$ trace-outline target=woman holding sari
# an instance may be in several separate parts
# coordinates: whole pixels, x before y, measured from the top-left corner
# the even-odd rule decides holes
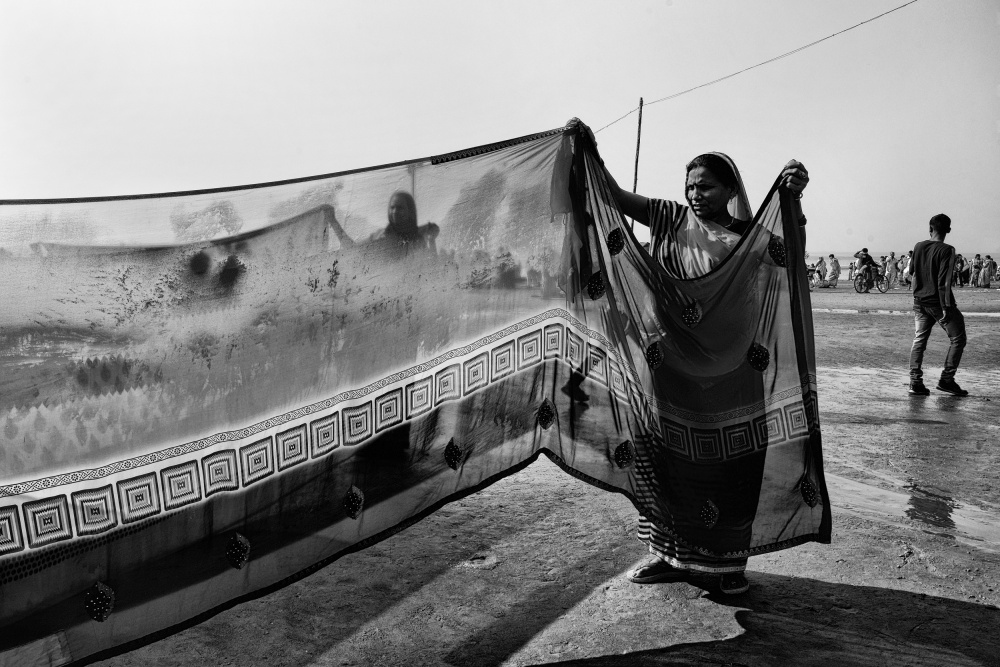
[[[721,153],[709,153],[698,156],[686,165],[685,204],[642,196],[622,189],[610,174],[606,172],[612,195],[621,212],[649,228],[651,239],[649,253],[670,277],[685,280],[707,275],[725,259],[752,225],[753,213],[737,168],[729,157]],[[690,548],[643,516],[639,521],[638,538],[648,545],[651,557],[629,573],[629,579],[635,583],[644,584],[682,580],[693,572],[719,574],[721,592],[728,594],[744,593],[750,587],[744,575],[747,557],[711,558]],[[781,184],[793,194],[793,214],[801,226],[806,223],[799,201],[809,179],[807,169],[799,162],[792,160],[785,165],[780,177]],[[592,132],[576,118],[567,125],[581,124],[596,145]]]

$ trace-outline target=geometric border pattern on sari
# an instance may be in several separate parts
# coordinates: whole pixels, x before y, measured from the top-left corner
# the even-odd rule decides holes
[[[763,452],[770,446],[806,436],[810,430],[806,404],[802,399],[757,414],[751,418],[715,428],[686,424],[662,415],[659,420],[662,440],[671,454],[690,461],[708,463],[734,459],[757,452]]]
[[[660,398],[652,394],[646,394],[647,401],[659,411],[668,413],[680,419],[704,423],[715,423],[732,420],[758,412],[775,403],[783,401],[793,396],[811,393],[815,393],[816,375],[808,374],[800,378],[801,386],[793,386],[772,394],[767,398],[750,405],[739,408],[728,412],[711,414],[691,412],[677,408]]]
[[[818,533],[812,533],[801,535],[774,543],[749,548],[745,550],[725,552],[719,552],[692,543],[660,521],[656,520],[656,509],[661,492],[651,464],[645,457],[636,457],[635,474],[640,483],[634,486],[636,509],[658,530],[669,536],[671,540],[693,553],[702,555],[710,559],[738,559],[776,551],[815,540],[820,537]],[[637,444],[642,443],[645,447],[656,446],[654,442],[650,443],[649,436],[637,435],[636,440]],[[578,477],[586,477],[563,465],[565,470]],[[704,570],[707,568],[693,567],[694,570]],[[790,439],[786,433],[783,443]],[[804,414],[806,409],[801,406]],[[775,414],[774,419],[780,419]]]
[[[222,433],[193,442],[91,469],[0,487],[0,497],[31,494],[20,503],[0,506],[0,558],[70,538],[95,536],[206,500],[216,493],[235,492],[312,459],[323,458],[341,447],[359,446],[380,432],[415,418],[443,402],[463,398],[546,360],[564,363],[587,378],[606,387],[623,403],[639,393],[637,384],[603,335],[586,327],[563,309],[552,309],[427,362],[355,390],[343,392],[327,400],[277,416],[244,429]],[[72,510],[65,491],[38,499],[36,492],[71,486]],[[113,475],[121,477],[110,484],[104,479]]]

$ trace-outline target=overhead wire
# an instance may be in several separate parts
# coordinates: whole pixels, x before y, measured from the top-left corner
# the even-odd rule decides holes
[[[734,77],[751,70],[777,61],[785,58],[883,17],[904,8],[917,2],[919,0],[910,0],[910,1],[844,29],[751,66],[673,94],[648,102],[646,106],[673,99],[700,89]],[[618,118],[595,131],[600,132],[628,117],[638,111],[640,107],[636,107]]]

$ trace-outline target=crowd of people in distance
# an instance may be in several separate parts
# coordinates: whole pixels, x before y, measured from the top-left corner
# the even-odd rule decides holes
[[[954,273],[953,284],[962,287],[967,286],[989,288],[993,280],[1000,281],[1000,268],[995,260],[989,255],[982,257],[978,253],[970,260],[960,254],[956,256],[956,263]]]
[[[851,283],[860,272],[874,277],[876,271],[887,278],[890,289],[912,289],[912,277],[909,271],[909,265],[912,260],[913,251],[902,252],[898,255],[894,252],[877,259],[870,255],[866,247],[854,254],[855,261],[849,262],[847,280]],[[957,255],[953,276],[953,287],[967,287],[990,288],[994,282],[1000,283],[1000,265],[988,254],[984,256],[977,253],[971,260],[961,254]],[[842,270],[839,262],[833,253],[808,265],[811,288],[836,288]]]
[[[809,272],[811,288],[835,288],[838,284],[841,268],[839,261],[834,254],[830,254],[827,258],[820,257],[819,261],[809,267]]]

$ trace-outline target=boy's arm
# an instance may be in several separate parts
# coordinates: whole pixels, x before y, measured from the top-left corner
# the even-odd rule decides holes
[[[942,262],[938,270],[937,281],[937,288],[939,301],[943,314],[942,323],[946,323],[950,318],[949,311],[955,307],[951,285],[955,268],[956,254],[952,247],[946,260]]]

